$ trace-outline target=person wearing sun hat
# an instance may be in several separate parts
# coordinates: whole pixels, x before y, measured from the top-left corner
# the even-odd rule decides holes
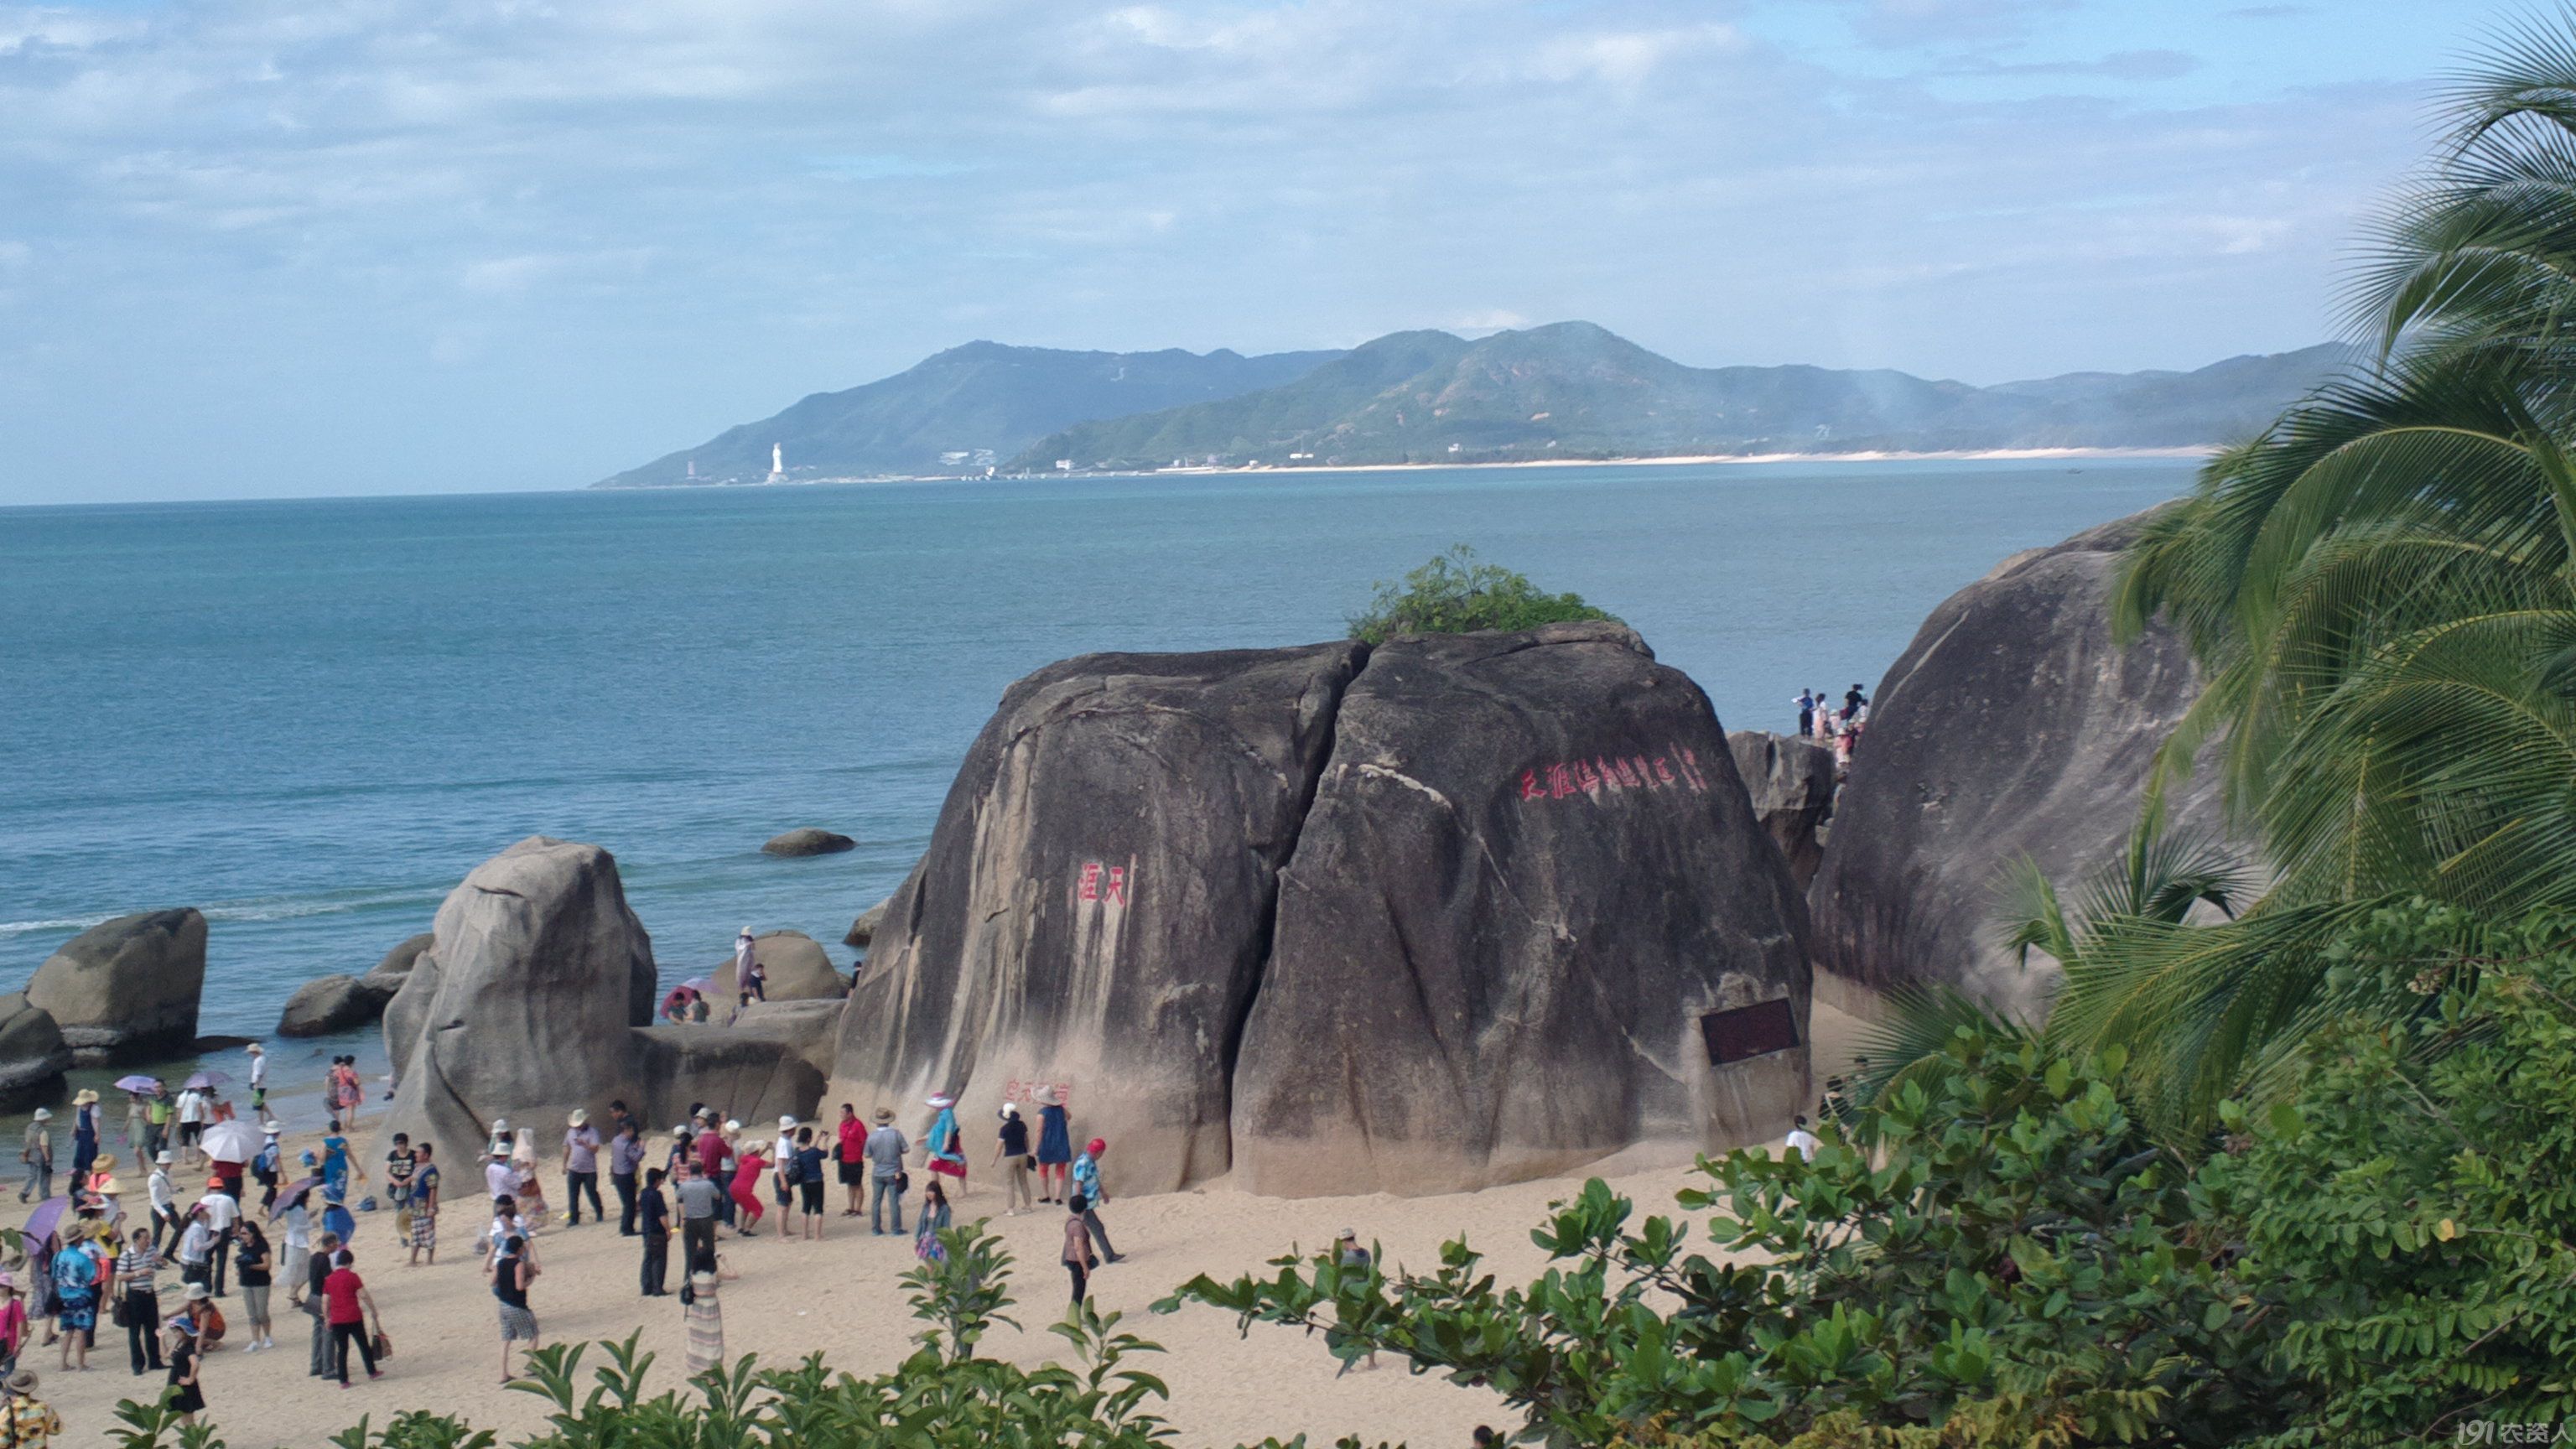
[[[54,1152],[51,1131],[52,1111],[39,1106],[31,1115],[23,1140],[22,1161],[26,1169],[26,1178],[18,1199],[25,1204],[33,1193],[33,1201],[41,1202],[51,1197],[54,1166]]]
[[[598,1153],[603,1143],[586,1110],[576,1109],[570,1114],[564,1139],[561,1166],[567,1182],[567,1220],[569,1226],[581,1226],[583,1195],[587,1193],[594,1220],[604,1222],[606,1217],[598,1189]]]
[[[958,1192],[962,1194],[967,1174],[967,1161],[962,1144],[962,1135],[955,1113],[955,1098],[946,1092],[929,1096],[927,1103],[936,1113],[923,1144],[928,1169],[932,1174],[956,1178]]]
[[[76,1184],[86,1178],[97,1155],[100,1135],[97,1106],[100,1099],[96,1090],[83,1088],[74,1097],[74,1128],[71,1178]]]
[[[183,1312],[168,1319],[165,1328],[169,1389],[165,1391],[166,1408],[179,1414],[183,1425],[194,1425],[206,1405],[200,1382],[202,1344],[199,1339],[198,1326],[192,1315]]]
[[[0,1426],[9,1436],[8,1443],[34,1449],[45,1449],[65,1429],[57,1413],[36,1395],[39,1384],[38,1376],[31,1370],[13,1367],[0,1377],[0,1396],[5,1396],[5,1402],[0,1402]]]
[[[1040,1127],[1036,1157],[1040,1203],[1060,1203],[1069,1193],[1067,1174],[1073,1155],[1070,1141],[1068,1112],[1058,1088],[1052,1083],[1037,1086],[1033,1096],[1039,1107]]]
[[[87,1368],[86,1358],[94,1337],[98,1296],[103,1275],[97,1258],[87,1249],[89,1223],[76,1221],[64,1226],[58,1234],[60,1246],[51,1259],[50,1270],[54,1296],[54,1318],[61,1351],[60,1367],[66,1371]]]
[[[875,1114],[876,1125],[864,1142],[864,1152],[870,1164],[872,1188],[870,1217],[873,1236],[886,1233],[883,1214],[890,1197],[893,1205],[893,1232],[899,1236],[904,1233],[902,1180],[904,1163],[910,1151],[909,1142],[894,1124],[894,1114],[891,1108],[880,1108]]]

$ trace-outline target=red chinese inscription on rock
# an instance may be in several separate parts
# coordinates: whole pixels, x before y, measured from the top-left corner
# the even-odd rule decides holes
[[[1602,752],[1591,757],[1549,762],[1524,768],[1519,777],[1518,796],[1524,803],[1582,796],[1601,804],[1605,796],[1636,791],[1678,790],[1705,794],[1710,787],[1694,751],[1686,748],[1672,748],[1659,753],[1610,755]]]

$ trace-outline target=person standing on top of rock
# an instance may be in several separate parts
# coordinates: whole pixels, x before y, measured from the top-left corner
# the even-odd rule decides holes
[[[876,1126],[865,1141],[864,1149],[870,1163],[873,1193],[870,1217],[874,1236],[886,1233],[883,1213],[890,1196],[893,1202],[893,1233],[903,1234],[902,1176],[910,1148],[907,1138],[894,1126],[894,1112],[889,1108],[880,1108],[876,1114]]]
[[[1816,702],[1815,696],[1803,688],[1795,700],[1797,719],[1797,736],[1804,737],[1810,735],[1813,729],[1813,721]]]
[[[22,1160],[26,1169],[26,1178],[19,1194],[20,1203],[29,1202],[31,1193],[37,1203],[51,1198],[54,1167],[54,1152],[50,1125],[53,1115],[48,1108],[38,1107],[32,1114],[23,1139]]]
[[[1846,723],[1850,722],[1866,701],[1863,688],[1860,684],[1856,683],[1844,695],[1841,711],[1841,719]]]
[[[734,975],[738,999],[734,1018],[755,999],[755,983],[757,979],[756,940],[752,928],[748,924],[741,929],[735,944]]]

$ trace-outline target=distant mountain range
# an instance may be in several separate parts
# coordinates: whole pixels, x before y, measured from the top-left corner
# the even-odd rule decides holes
[[[2191,372],[2083,373],[1982,387],[1885,370],[1850,371],[1804,366],[1693,368],[1657,355],[1588,322],[1566,322],[1468,340],[1438,330],[1395,333],[1346,352],[1101,354],[970,343],[875,384],[808,398],[782,413],[598,484],[603,487],[765,480],[774,443],[784,449],[788,478],[1212,466],[1480,462],[1763,453],[2207,446],[2247,438],[2352,357],[2341,344],[2227,360]]]

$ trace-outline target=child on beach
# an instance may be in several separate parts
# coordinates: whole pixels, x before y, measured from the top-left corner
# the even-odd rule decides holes
[[[927,1184],[917,1220],[915,1254],[920,1261],[933,1264],[944,1261],[946,1254],[937,1234],[952,1225],[952,1210],[945,1192],[940,1183],[934,1180]]]

